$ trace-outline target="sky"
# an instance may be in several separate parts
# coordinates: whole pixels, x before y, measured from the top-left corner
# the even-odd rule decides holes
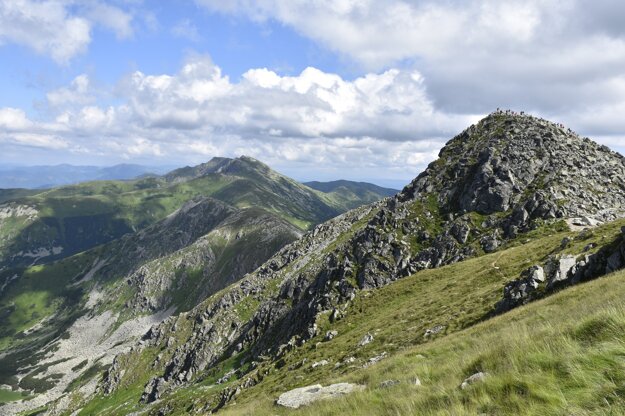
[[[252,156],[299,180],[353,179],[398,187],[410,181],[430,163],[449,139],[497,108],[508,108],[550,118],[625,155],[625,3],[615,0],[443,0],[195,0],[168,2],[152,0],[0,0],[0,165],[54,164],[109,165],[120,163],[177,166],[200,164],[215,156]]]

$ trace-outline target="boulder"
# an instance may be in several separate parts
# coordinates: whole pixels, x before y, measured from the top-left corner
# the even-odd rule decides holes
[[[339,397],[357,391],[363,390],[366,386],[347,383],[339,383],[324,387],[320,384],[295,389],[284,393],[280,395],[276,403],[281,406],[289,408],[296,409],[310,404],[319,400],[329,399]]]
[[[325,337],[324,336],[324,341],[329,341],[336,337],[338,335],[338,331],[334,330],[329,330],[331,331],[327,331]]]
[[[360,347],[370,344],[374,339],[373,335],[369,333],[368,333],[366,334],[365,334],[358,344],[359,348]]]
[[[441,325],[437,325],[432,328],[426,330],[424,334],[424,337],[429,337],[440,333],[445,330],[445,326]]]
[[[521,274],[521,278],[510,282],[504,287],[503,299],[494,306],[497,313],[501,313],[523,304],[531,300],[533,294],[539,287],[541,283],[545,281],[545,270],[540,266],[536,265],[526,270]]]
[[[484,382],[487,377],[488,377],[488,373],[484,372],[478,372],[465,379],[460,386],[460,388],[464,390],[465,389],[474,384]]]
[[[566,255],[557,260],[549,264],[549,280],[548,285],[552,286],[560,282],[566,281],[571,276],[571,272],[576,265],[577,261],[575,256],[570,255]]]

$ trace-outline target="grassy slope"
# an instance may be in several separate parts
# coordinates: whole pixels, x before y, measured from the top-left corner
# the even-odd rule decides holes
[[[422,272],[378,291],[366,293],[358,300],[348,317],[331,328],[339,330],[339,336],[332,341],[301,349],[287,361],[287,366],[308,357],[307,365],[295,371],[275,371],[260,385],[241,395],[236,404],[228,407],[224,414],[275,414],[330,415],[357,414],[366,408],[369,414],[469,415],[478,414],[624,414],[625,404],[625,272],[574,287],[501,316],[469,326],[485,315],[500,296],[502,284],[516,276],[516,271],[539,260],[546,253],[557,250],[562,234],[438,270]],[[275,407],[273,402],[286,386],[290,388],[317,383],[328,384],[341,381],[357,382],[369,386],[366,390],[343,399],[319,403],[298,412]],[[366,369],[334,368],[334,363],[351,355],[363,360],[383,351],[391,353],[392,357]],[[491,374],[486,383],[462,391],[458,387],[464,379],[480,370]],[[611,241],[624,221],[599,229],[591,240]],[[435,324],[446,325],[449,334],[428,343],[422,333]],[[354,347],[366,331],[375,334],[375,342],[361,349]],[[390,379],[400,380],[402,384],[389,388],[379,387],[380,382]],[[311,371],[310,363],[326,358],[331,364]],[[566,252],[578,253],[584,241],[579,241]],[[409,381],[417,376],[424,384],[419,388]]]
[[[344,211],[355,208],[366,203],[372,203],[385,197],[392,196],[400,191],[367,183],[339,180],[330,182],[318,182],[316,181],[303,183],[307,186],[315,190],[321,198],[327,200],[329,204],[338,208]]]
[[[13,189],[0,189],[0,204],[8,201],[17,199],[29,196],[35,195],[42,192],[42,190],[25,189],[19,188]]]
[[[314,190],[276,173],[264,166],[256,167],[253,162],[243,162],[246,169],[231,175],[211,173],[198,178],[170,183],[160,178],[150,178],[128,181],[93,181],[41,191],[0,190],[0,202],[10,197],[19,203],[36,207],[41,218],[33,222],[23,218],[11,218],[3,221],[0,227],[0,254],[11,267],[30,265],[34,261],[31,257],[9,261],[8,257],[20,251],[26,252],[42,247],[63,246],[64,250],[60,254],[40,259],[38,263],[47,262],[68,256],[115,239],[125,234],[152,224],[165,217],[190,199],[199,196],[210,196],[240,208],[254,206],[263,208],[284,218],[299,228],[305,230],[346,210],[381,199],[385,195],[367,190],[355,192],[344,187],[326,193]]]
[[[574,373],[558,370],[579,365],[565,360],[571,351],[581,351],[587,341],[572,339],[552,350],[550,338],[558,339],[560,331],[566,331],[567,322],[582,324],[572,311],[584,309],[573,301],[559,311],[557,306],[541,309],[541,305],[558,305],[583,289],[591,293],[577,296],[596,300],[597,314],[609,314],[615,309],[602,300],[607,279],[572,289],[499,318],[483,322],[500,296],[504,284],[517,277],[523,269],[544,261],[549,254],[561,253],[560,242],[564,236],[578,237],[577,233],[563,232],[535,238],[526,244],[514,241],[509,249],[439,269],[423,271],[378,290],[359,293],[345,318],[332,324],[324,317],[318,321],[320,336],[285,357],[279,364],[268,362],[260,363],[260,370],[270,370],[262,383],[243,392],[224,412],[235,414],[284,414],[299,413],[275,407],[273,403],[279,394],[291,388],[318,383],[327,384],[346,380],[367,384],[367,391],[341,400],[319,404],[299,412],[306,414],[356,414],[363,409],[372,409],[371,414],[474,414],[479,410],[494,414],[517,413],[523,400],[536,400],[536,408],[528,405],[528,411],[535,412],[542,406],[555,412],[563,403],[574,402],[578,392],[587,396],[597,387],[596,382],[609,383],[607,379],[581,379],[581,385],[567,392],[555,393],[562,380]],[[164,399],[158,406],[170,406],[179,414],[201,408],[228,384],[215,386],[211,384],[233,364],[221,363],[207,378]],[[82,414],[102,414],[112,410],[126,412],[137,409],[137,400],[149,375],[143,374],[121,391],[109,397],[98,397],[85,408]],[[609,244],[618,236],[624,220],[598,228],[586,237],[575,240],[564,252],[579,253],[589,243]],[[461,392],[457,387],[465,378],[480,369],[494,375],[486,384]],[[445,331],[433,342],[423,336],[425,331],[436,325],[445,325]],[[365,370],[361,369],[363,363],[384,351],[392,356]],[[390,389],[377,388],[379,382],[393,377],[405,383]],[[356,344],[367,331],[375,335],[375,341],[361,349]],[[543,360],[545,374],[532,381],[531,377],[541,370],[526,360]],[[335,328],[340,334],[331,342],[321,342],[325,331]],[[407,383],[408,379],[417,375],[425,384],[418,390]],[[352,356],[356,358],[355,363],[334,368],[334,364]],[[323,359],[329,360],[331,364],[313,369],[310,364]],[[625,290],[615,283],[612,298],[617,299]],[[598,362],[615,358],[599,351]],[[545,397],[539,398],[543,383],[547,383],[554,390],[544,389]],[[525,357],[524,351],[536,351],[536,358]],[[509,360],[499,356],[508,351],[514,353]],[[594,291],[592,285],[604,285]]]

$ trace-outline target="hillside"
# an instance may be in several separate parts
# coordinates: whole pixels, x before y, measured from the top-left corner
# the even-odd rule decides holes
[[[325,193],[329,197],[335,200],[338,205],[343,206],[345,210],[352,209],[367,203],[372,203],[377,201],[383,197],[389,197],[393,196],[399,192],[398,190],[387,188],[364,182],[356,182],[344,180],[336,180],[338,181],[322,182],[317,181],[307,182],[303,184],[315,190]]]
[[[299,184],[250,158],[217,159],[196,168],[196,174],[180,175],[180,169],[162,177],[152,177],[131,181],[100,181],[68,186],[37,192],[5,190],[8,201],[0,207],[0,231],[4,233],[7,253],[0,274],[0,383],[35,397],[19,409],[30,408],[57,398],[83,374],[91,376],[109,365],[115,355],[128,349],[133,342],[151,326],[175,314],[190,310],[205,299],[254,270],[284,246],[298,239],[307,226],[338,213],[343,209],[335,201],[340,193],[329,196]],[[18,399],[5,388],[0,393]],[[50,245],[40,247],[44,240]]]
[[[66,257],[114,240],[126,234],[142,229],[163,219],[194,197],[209,196],[238,208],[257,207],[278,215],[303,230],[335,216],[348,209],[384,197],[369,193],[361,198],[350,193],[343,196],[339,190],[328,194],[315,191],[270,169],[267,165],[248,157],[234,159],[216,158],[202,165],[175,170],[161,177],[151,177],[128,181],[99,181],[70,185],[39,192],[16,190],[0,190],[0,198],[5,199],[0,205],[0,269],[17,268],[46,263]]]
[[[287,412],[272,405],[278,394],[295,387],[352,377],[368,387],[358,400],[380,401],[376,383],[384,376],[377,361],[393,362],[403,350],[436,338],[441,340],[484,321],[498,312],[496,306],[511,293],[519,304],[547,295],[561,287],[597,277],[623,266],[625,254],[620,231],[625,204],[625,158],[556,124],[528,116],[494,113],[455,137],[441,150],[440,157],[396,197],[351,211],[316,227],[239,282],[215,294],[191,310],[152,327],[130,353],[118,355],[100,383],[95,398],[87,388],[79,389],[55,405],[59,408],[82,409],[82,414],[124,413],[144,409],[150,414],[202,413],[226,408],[237,413],[240,404],[262,402],[266,412]],[[464,366],[447,380],[486,368],[479,364]],[[544,276],[525,274],[544,268]],[[407,389],[404,379],[394,390]],[[388,372],[393,375],[405,369],[390,368]]]

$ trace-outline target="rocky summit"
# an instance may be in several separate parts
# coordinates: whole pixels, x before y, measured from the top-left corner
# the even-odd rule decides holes
[[[532,116],[498,112],[490,115],[452,139],[440,152],[439,158],[397,196],[352,211],[318,226],[297,241],[287,246],[256,270],[225,290],[212,296],[188,312],[169,318],[149,331],[134,351],[117,357],[101,382],[100,393],[111,398],[139,372],[146,378],[137,402],[166,413],[180,404],[164,399],[200,380],[222,363],[235,356],[231,377],[236,380],[216,394],[203,398],[202,403],[192,406],[197,412],[218,411],[247,389],[258,385],[314,339],[330,344],[342,336],[326,337],[321,322],[332,325],[348,318],[367,289],[384,288],[392,282],[425,270],[453,264],[526,243],[539,236],[568,231],[571,224],[584,223],[592,227],[622,217],[625,212],[625,158],[559,125]],[[424,340],[442,336],[450,329],[432,321]],[[161,351],[147,373],[132,363],[145,361],[154,349]],[[364,345],[353,339],[352,349],[371,348],[378,338],[368,333],[372,341]],[[525,279],[543,282],[537,268],[527,273]],[[378,351],[373,357],[387,357],[387,352]],[[313,369],[330,367],[311,365]]]
[[[591,217],[599,221],[609,221],[624,214],[625,159],[619,154],[586,138],[581,137],[561,125],[527,115],[510,115],[498,112],[488,116],[453,139],[441,150],[438,160],[433,163],[402,192],[401,200],[408,200],[426,194],[434,193],[444,212],[456,216],[471,212],[486,215],[511,212],[503,231],[510,235],[525,228],[535,219]]]

